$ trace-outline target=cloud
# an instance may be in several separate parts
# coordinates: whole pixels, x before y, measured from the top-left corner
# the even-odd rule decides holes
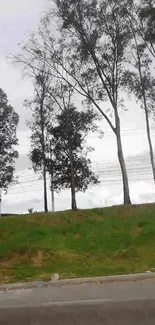
[[[19,157],[16,161],[15,168],[16,166],[16,170],[18,170],[18,173],[22,171],[26,172],[24,171],[28,168],[31,168],[31,166],[32,168],[31,163],[28,156],[26,155],[21,154],[20,156],[19,154]]]
[[[79,203],[79,207],[82,208],[91,207],[89,208],[96,207],[100,207],[116,205],[124,203],[123,202],[123,196],[122,185],[120,184],[116,184],[113,186],[107,186],[102,183],[99,187],[100,188],[95,187],[91,189],[93,190],[87,192],[84,198],[84,195],[80,194],[78,195]],[[130,184],[130,188],[131,200],[133,204],[138,204],[146,202],[147,203],[154,201],[155,201],[155,187],[153,181],[138,181],[136,182],[131,182]]]
[[[130,188],[131,190],[131,197],[133,198],[133,202],[136,203],[140,203],[144,202],[148,203],[154,201],[155,201],[155,187],[153,181],[153,180],[151,181],[146,181],[148,182],[140,181],[136,183],[131,184]]]
[[[7,0],[1,1],[0,6],[0,16],[1,26],[0,31],[1,43],[3,46],[0,51],[4,53],[8,53],[13,52],[17,49],[17,44],[21,42],[26,37],[25,33],[29,31],[33,31],[37,26],[40,19],[40,12],[44,9],[48,7],[48,0],[31,0],[31,2],[24,0],[15,0],[13,1]]]
[[[110,206],[124,203],[123,202],[123,195],[122,186],[120,183],[110,186],[103,183],[98,186],[92,187],[85,193],[77,193],[77,203],[79,208],[90,208]],[[22,213],[26,212],[28,208],[33,208],[38,211],[43,211],[43,193],[42,180],[40,183],[32,186],[32,188],[27,191],[21,188],[21,192],[16,194],[9,194],[3,197],[2,206],[3,212]],[[149,182],[140,181],[138,182],[134,182],[130,184],[131,199],[133,204],[144,203],[155,201],[155,190],[153,182],[149,181]],[[66,190],[61,192],[60,194],[55,194],[55,205],[57,211],[63,210],[67,210],[71,208],[71,197],[70,190]],[[48,202],[49,210],[51,210],[51,197],[49,189],[48,191]],[[33,189],[36,188],[36,191]]]

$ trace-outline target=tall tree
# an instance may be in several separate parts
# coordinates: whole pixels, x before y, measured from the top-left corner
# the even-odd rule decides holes
[[[129,67],[125,73],[124,78],[124,84],[126,83],[128,90],[135,94],[136,97],[141,104],[142,109],[144,109],[147,135],[149,147],[150,157],[153,175],[154,181],[155,183],[155,164],[153,147],[151,138],[150,125],[150,119],[154,110],[155,94],[155,80],[151,74],[152,61],[148,52],[148,48],[146,42],[142,36],[141,20],[139,18],[139,13],[137,10],[137,6],[135,6],[135,10],[131,13],[128,12],[127,18],[131,28],[131,32],[133,37],[129,49],[129,55],[127,63],[129,63]]]
[[[124,59],[131,35],[129,26],[125,18],[126,12],[126,8],[130,9],[133,5],[133,0],[123,0],[119,1],[113,0],[108,1],[94,0],[55,0],[56,8],[52,14],[46,15],[42,21],[37,35],[31,39],[31,46],[29,52],[29,61],[34,67],[37,60],[44,61],[46,52],[46,64],[50,71],[52,78],[62,78],[82,96],[83,96],[87,105],[95,106],[107,122],[116,137],[117,152],[122,174],[124,199],[124,204],[131,204],[128,179],[121,138],[120,110],[123,105],[122,91],[125,87],[123,83],[124,63]],[[57,32],[55,38],[53,30],[53,22],[56,22]]]
[[[53,137],[53,160],[47,160],[48,171],[51,175],[52,172],[53,181],[53,185],[55,189],[59,190],[69,188],[71,189],[71,207],[73,210],[77,210],[76,196],[76,192],[81,191],[85,192],[89,184],[98,184],[98,179],[91,170],[91,161],[87,158],[87,154],[92,148],[86,148],[85,138],[91,130],[94,131],[97,127],[95,123],[97,116],[92,110],[88,110],[85,112],[79,112],[71,102],[70,106],[60,112],[57,116],[57,125],[51,129],[51,133]]]
[[[17,65],[22,66],[24,74],[32,80],[34,91],[34,100],[30,101],[25,99],[25,106],[31,108],[33,113],[32,116],[32,120],[28,123],[30,128],[32,132],[31,137],[31,151],[29,156],[32,161],[34,172],[41,171],[43,177],[44,195],[44,209],[46,213],[48,211],[47,192],[47,174],[45,161],[46,159],[46,154],[49,154],[48,150],[49,144],[49,140],[47,134],[47,126],[50,122],[50,116],[52,113],[52,104],[49,97],[48,92],[50,88],[51,74],[47,65],[46,50],[45,46],[41,45],[45,48],[44,49],[41,61],[39,58],[40,50],[37,41],[34,32],[30,37],[29,42],[22,47],[22,51],[17,55],[12,55],[11,58],[14,64]],[[46,34],[44,34],[44,41],[46,44]],[[40,30],[38,32],[42,34]]]
[[[119,110],[122,106],[122,90],[124,90],[123,78],[124,64],[124,59],[131,36],[129,26],[125,19],[125,9],[132,6],[133,1],[122,0],[120,1],[112,0],[108,1],[92,0],[88,1],[84,0],[56,0],[57,9],[54,13],[58,18],[59,29],[62,37],[56,45],[49,28],[45,25],[48,30],[48,41],[46,38],[46,50],[50,53],[46,63],[51,67],[52,71],[56,71],[73,86],[85,99],[87,103],[95,106],[106,120],[116,137],[117,149],[118,157],[122,173],[124,198],[124,204],[131,204],[129,189],[128,179],[121,139],[121,130]],[[108,103],[111,107],[110,112],[107,108]]]
[[[11,183],[15,182],[14,174],[15,168],[15,161],[18,157],[18,152],[16,149],[16,147],[18,143],[17,135],[16,133],[19,120],[19,116],[18,115],[14,110],[14,108],[10,105],[9,105],[6,93],[1,89],[0,90],[0,193],[2,190],[6,191]]]
[[[48,127],[51,122],[50,117],[52,113],[52,107],[50,107],[49,98],[47,94],[48,89],[49,85],[49,77],[48,73],[43,67],[43,70],[38,72],[35,79],[35,85],[34,89],[35,99],[32,101],[26,101],[26,105],[32,107],[32,118],[30,122],[29,121],[29,126],[32,132],[31,135],[31,151],[29,156],[32,161],[34,172],[41,171],[43,177],[44,189],[44,208],[45,212],[48,212],[47,191],[47,179],[46,160],[46,156],[48,151],[49,145],[49,141],[50,141],[48,133]]]

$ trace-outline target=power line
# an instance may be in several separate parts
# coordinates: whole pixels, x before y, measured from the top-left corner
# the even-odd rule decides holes
[[[111,175],[109,174],[114,174],[115,172],[115,177],[117,178],[121,176],[121,170],[119,164],[114,162],[112,163],[105,163],[103,159],[102,161],[98,162],[92,162],[91,165],[93,172],[94,172],[100,176],[98,177],[104,177],[104,181],[103,179],[102,182],[107,182],[112,183],[117,182],[122,182],[122,179],[105,179]],[[35,183],[39,183],[43,181],[40,172],[39,171],[36,175],[40,176],[35,178],[34,177],[30,172],[28,176],[19,175],[19,184],[15,185],[14,189],[8,193],[8,195],[12,195],[20,193],[25,193],[30,193],[30,191],[24,191],[27,187],[28,188],[33,186],[29,184]],[[135,173],[138,173],[140,176],[147,175],[152,172],[151,164],[149,164],[149,167],[145,162],[145,166],[140,164],[140,162],[138,162],[134,168],[132,167],[133,163],[131,162],[126,162],[128,175],[133,177]],[[132,133],[132,135],[137,133],[139,134],[147,131],[144,129],[125,129],[127,130],[122,130],[122,135],[128,135]],[[139,179],[132,179],[132,181],[147,180],[152,180],[152,176],[151,178]],[[36,192],[37,192],[44,189],[39,188],[39,190],[37,184],[33,184],[38,188],[31,191]],[[112,131],[111,133],[105,132],[106,137],[107,136],[112,136]],[[151,127],[153,128],[149,128],[154,132],[155,132],[155,127]],[[144,163],[143,157],[138,160]],[[19,188],[23,187],[23,191],[21,188],[21,192],[19,192]],[[25,140],[24,144],[28,144]],[[14,190],[18,190],[15,193]],[[98,132],[96,134],[99,136]],[[27,174],[29,173],[26,170]],[[130,174],[132,173],[133,175]]]
[[[37,192],[43,191],[43,187],[38,187],[38,185],[36,189],[28,190],[25,191],[25,190],[11,192],[6,195],[12,195],[28,193]],[[100,183],[104,183],[105,184],[109,183],[109,186],[112,182],[113,186],[115,184],[117,185],[119,182],[122,186],[122,179],[120,178],[114,179],[110,179],[110,178],[108,179],[100,179]],[[153,177],[137,178],[133,178],[133,177],[128,181],[133,182],[148,181],[152,180],[152,181],[154,184]],[[48,185],[50,185],[49,183]]]
[[[43,188],[37,188],[39,189],[28,191],[26,191],[10,193],[7,195],[10,196],[15,195],[28,193],[39,192],[43,191]],[[121,186],[121,179],[120,181],[110,180],[107,181],[103,180],[105,181],[100,181],[100,183],[109,183],[109,187],[112,182],[113,187],[114,185],[118,185],[119,182]],[[135,182],[140,181],[148,181],[152,180],[153,182],[153,179],[151,178],[146,178],[142,179],[133,179],[131,180],[132,182],[137,181]]]
[[[106,168],[105,166],[101,165],[99,166],[92,166],[92,171],[95,173],[101,173],[104,175],[108,175],[114,173],[117,175],[119,175],[121,174],[121,170],[118,166],[118,168]],[[18,183],[13,186],[20,186],[24,184],[30,183],[41,182],[43,181],[43,178],[37,178],[33,175],[28,177],[24,176],[19,176]],[[127,168],[128,175],[129,174],[134,173],[138,173],[136,172],[143,174],[148,173],[152,173],[152,167],[150,166],[146,167],[148,166],[143,167],[141,166],[136,166],[136,168],[131,168],[133,167]],[[49,176],[46,178],[49,179]]]
[[[113,173],[115,173],[115,176],[119,176],[121,173],[121,169],[111,169],[107,170],[102,168],[102,165],[101,168],[95,169],[92,168],[93,172],[97,174],[100,174],[104,176],[108,176]],[[133,174],[138,172],[138,173],[143,175],[147,174],[152,173],[152,168],[150,167],[146,167],[144,168],[133,168],[129,169],[127,168],[128,175]],[[31,178],[24,180],[22,178],[22,181],[19,180],[19,183],[18,183],[13,186],[20,186],[24,184],[34,183],[38,182],[42,182],[44,180],[42,179],[36,179],[31,177]],[[47,179],[48,180],[50,181],[50,179],[48,176]]]
[[[121,170],[119,164],[117,167],[109,164],[110,165],[106,164],[108,165],[101,163],[93,163],[95,164],[91,164],[92,169],[96,171],[96,172],[100,171],[107,172],[120,172]],[[144,165],[146,166],[141,165],[137,165],[134,167],[133,168],[131,164],[131,166],[127,166],[127,171],[130,172],[137,172],[141,171],[145,172],[150,170],[151,171],[152,169],[151,164],[149,165]],[[38,177],[40,178],[35,177],[35,172],[34,175],[25,176],[21,175],[15,175],[20,177],[18,178],[22,180],[23,181],[19,183],[22,183],[32,181],[42,181],[42,176]],[[27,174],[27,171],[26,172]]]
[[[136,134],[143,133],[147,135],[146,129],[142,129],[134,128],[132,129],[122,129],[121,133],[122,137],[124,135],[129,135],[130,133],[135,135]],[[107,131],[103,131],[104,135],[103,138],[107,136],[112,136],[116,137],[114,136],[116,135],[111,132]],[[88,137],[91,136],[89,137],[98,136],[99,138],[100,134],[99,132],[93,132],[92,134],[88,135]],[[30,141],[23,141],[25,142],[21,142],[20,145],[20,146],[24,146],[31,143],[30,142]],[[155,131],[155,127],[151,127],[150,130],[151,131],[154,133]]]

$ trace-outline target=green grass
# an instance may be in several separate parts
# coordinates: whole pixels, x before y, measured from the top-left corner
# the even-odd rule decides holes
[[[43,279],[48,280],[53,273],[59,273],[61,278],[67,278],[108,275],[124,274],[142,272],[155,268],[155,204],[147,204],[149,205],[125,206],[117,206],[109,208],[86,210],[80,210],[76,212],[69,211],[44,214],[44,213],[22,216],[5,218],[0,220],[0,283],[39,280]]]

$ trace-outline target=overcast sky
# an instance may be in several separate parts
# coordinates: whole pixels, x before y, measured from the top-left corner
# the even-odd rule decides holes
[[[47,11],[50,3],[48,0],[33,0],[29,1],[25,0],[6,0],[0,2],[0,37],[1,41],[0,54],[0,87],[7,93],[9,101],[20,116],[20,122],[18,130],[19,144],[20,142],[19,151],[20,155],[16,165],[16,171],[19,178],[20,184],[11,187],[7,195],[3,197],[2,212],[23,213],[32,207],[38,211],[43,209],[43,189],[42,180],[38,181],[38,177],[30,170],[31,165],[27,156],[29,149],[29,132],[25,120],[28,119],[29,113],[23,108],[23,102],[25,98],[30,98],[33,94],[33,89],[30,81],[22,78],[20,70],[12,66],[6,57],[11,53],[16,54],[20,48],[18,44],[27,40],[28,32],[34,31],[37,27],[39,22],[41,12]],[[121,114],[122,135],[124,152],[128,169],[130,184],[131,197],[133,202],[147,202],[154,201],[154,188],[149,157],[147,140],[145,132],[145,121],[143,112],[133,100],[125,104],[129,111]],[[86,194],[80,193],[77,195],[78,207],[84,208],[116,204],[122,202],[122,193],[121,176],[116,153],[116,142],[114,137],[104,121],[100,124],[105,134],[104,138],[100,140],[97,136],[91,135],[88,141],[91,145],[95,147],[95,151],[91,155],[93,170],[99,173],[101,181],[100,185],[96,187],[90,187]],[[70,191],[65,191],[56,196],[56,210],[70,209]],[[151,122],[153,146],[155,143],[155,123]],[[49,209],[51,208],[50,193],[49,194]]]

